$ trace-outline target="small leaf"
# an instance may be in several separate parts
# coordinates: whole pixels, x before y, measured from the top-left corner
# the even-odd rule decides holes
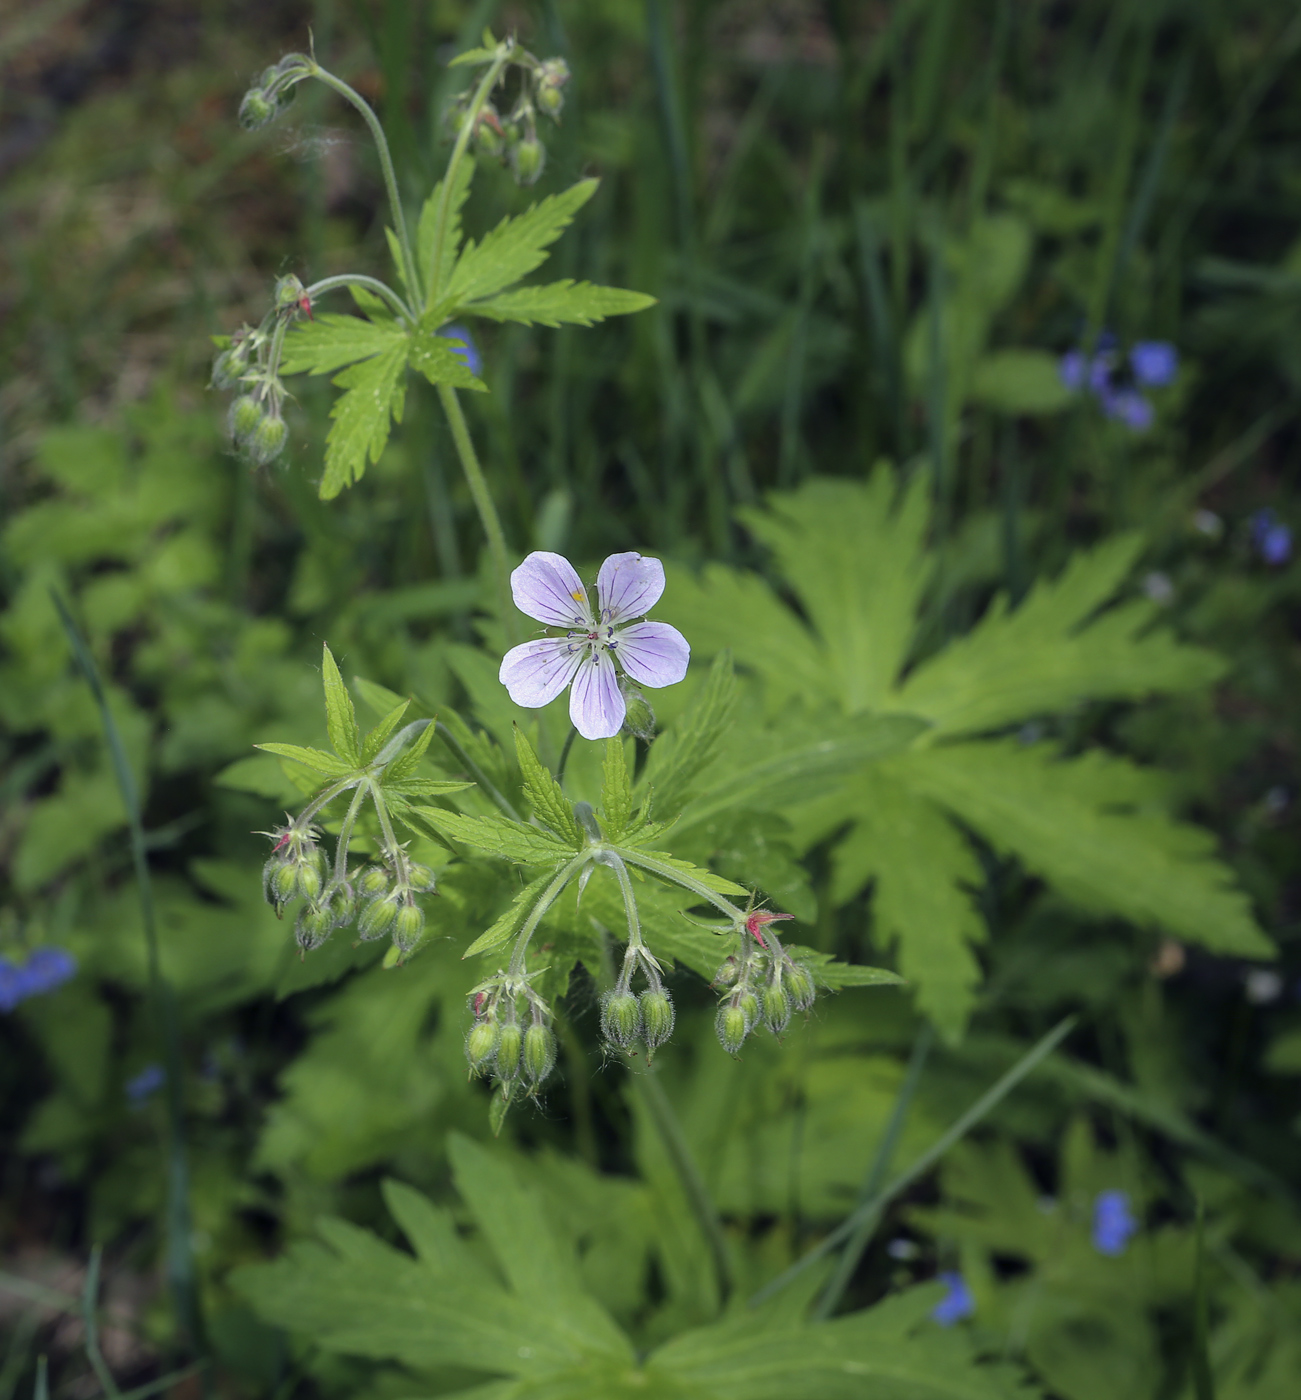
[[[361,765],[360,735],[352,700],[343,681],[329,647],[324,645],[322,667],[328,734],[336,753],[354,767]]]
[[[618,839],[625,831],[630,821],[632,809],[632,792],[624,754],[623,740],[617,736],[606,741],[606,752],[603,767],[603,811],[605,819],[605,835],[610,839]]]
[[[455,306],[489,297],[509,287],[542,264],[548,255],[545,251],[571,221],[574,215],[595,193],[599,181],[587,179],[534,205],[522,215],[504,220],[477,245],[472,240],[467,244],[458,259],[445,295],[446,305]]]
[[[517,893],[501,916],[463,952],[462,959],[493,951],[511,941],[520,930],[528,914],[553,877],[549,871],[536,878]]]
[[[345,488],[361,478],[368,462],[376,462],[388,440],[392,417],[401,422],[404,400],[404,374],[411,343],[405,337],[385,352],[343,371],[331,382],[347,390],[336,402],[331,411],[333,422],[327,441],[325,474],[319,491],[322,499],[333,499]]]
[[[338,758],[319,749],[283,743],[266,743],[253,746],[271,754],[294,761],[328,778],[340,777],[352,771],[352,766]]]
[[[529,325],[536,323],[552,327],[568,324],[589,326],[610,316],[630,314],[656,304],[656,298],[635,291],[564,279],[550,284],[519,288],[488,299],[459,304],[456,309],[458,313],[480,316],[499,321],[514,321]]]
[[[564,845],[546,830],[500,817],[474,817],[435,808],[420,808],[416,813],[444,836],[472,846],[489,854],[518,863],[554,865],[572,855],[572,849]]]
[[[454,67],[491,62],[496,56],[495,50],[480,47],[464,51],[449,61],[448,67]]]
[[[423,324],[413,336],[409,364],[432,384],[446,384],[453,387],[485,392],[487,387],[469,368],[464,359],[457,352],[452,341]]]
[[[368,764],[373,761],[404,716],[411,703],[409,699],[402,701],[385,715],[378,725],[365,737],[361,752],[361,761],[363,765]]]
[[[405,339],[406,332],[393,319],[381,324],[349,315],[321,314],[313,321],[297,325],[286,334],[279,368],[286,374],[305,372],[314,375],[329,373],[356,362],[393,349]]]
[[[532,804],[535,816],[575,849],[581,849],[587,840],[573,814],[572,806],[550,772],[542,765],[525,735],[516,726],[515,733],[515,744],[525,792]]]

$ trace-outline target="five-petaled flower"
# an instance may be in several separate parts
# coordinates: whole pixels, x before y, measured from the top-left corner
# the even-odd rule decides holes
[[[587,591],[571,564],[558,554],[536,550],[510,575],[514,600],[522,612],[551,627],[566,629],[565,635],[531,641],[510,649],[502,661],[499,677],[515,703],[531,709],[546,705],[572,683],[569,714],[577,731],[588,740],[617,736],[627,711],[614,661],[635,682],[655,689],[677,683],[685,676],[690,654],[689,644],[677,629],[664,623],[639,621],[658,601],[665,587],[663,564],[632,551],[606,558],[597,578],[598,605],[594,614]]]

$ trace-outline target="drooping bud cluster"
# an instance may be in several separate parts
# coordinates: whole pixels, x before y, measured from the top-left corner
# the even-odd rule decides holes
[[[749,910],[740,926],[741,942],[739,953],[728,958],[716,972],[713,985],[724,989],[714,1025],[722,1047],[735,1056],[751,1032],[761,1024],[778,1037],[785,1031],[794,1010],[807,1010],[816,999],[816,983],[807,965],[790,957],[768,925],[793,916],[762,910]]]
[[[570,77],[568,66],[563,58],[540,60],[524,50],[512,45],[510,63],[519,73],[519,90],[514,102],[505,114],[491,101],[486,102],[473,117],[472,148],[476,154],[508,164],[518,184],[527,185],[535,184],[545,168],[546,150],[538,136],[537,119],[539,111],[558,123],[564,103],[564,88]],[[454,133],[459,133],[470,119],[471,94],[467,92],[460,96],[449,111],[449,125]]]
[[[280,346],[285,328],[302,316],[312,317],[311,298],[300,280],[291,274],[278,278],[274,288],[271,308],[258,328],[245,325],[225,340],[213,366],[211,382],[215,388],[240,390],[230,406],[227,428],[235,444],[258,465],[267,465],[283,451],[288,433],[282,410],[287,393],[278,375]]]
[[[601,1002],[601,1031],[609,1046],[627,1051],[639,1043],[645,1044],[648,1063],[657,1049],[670,1038],[675,1024],[675,1011],[672,1000],[663,985],[661,965],[643,945],[630,943],[626,951],[620,975],[613,989],[605,993]],[[632,991],[632,979],[640,967],[648,986],[638,995]]]
[[[249,131],[259,130],[275,121],[292,99],[293,89],[297,83],[312,75],[316,67],[310,57],[292,52],[264,71],[256,84],[246,92],[239,109],[239,120],[242,127]]]
[[[556,1064],[556,1038],[551,1026],[551,1011],[541,996],[529,984],[528,976],[501,972],[476,987],[470,995],[470,1008],[475,1019],[466,1037],[466,1053],[472,1075],[491,1076],[509,1098],[520,1088],[534,1096]]]
[[[366,941],[390,936],[400,961],[416,947],[424,931],[425,915],[414,895],[435,890],[435,874],[429,867],[410,860],[401,846],[385,850],[383,862],[349,874],[346,869],[346,851],[342,852],[332,874],[317,840],[317,829],[299,819],[269,834],[275,843],[263,873],[264,894],[280,918],[289,903],[302,899],[295,923],[295,938],[304,953],[320,946],[335,930],[356,923],[358,936]]]

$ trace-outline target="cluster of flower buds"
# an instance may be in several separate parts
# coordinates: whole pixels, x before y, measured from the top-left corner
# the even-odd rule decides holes
[[[228,425],[231,438],[257,465],[267,465],[283,451],[288,433],[282,410],[287,393],[278,375],[279,348],[284,329],[300,316],[312,317],[311,299],[299,278],[290,274],[276,280],[271,309],[259,327],[243,326],[229,337],[214,362],[211,383],[219,389],[240,389],[229,410]]]
[[[317,828],[298,819],[270,833],[275,845],[263,873],[264,894],[280,918],[289,903],[302,899],[295,923],[295,938],[304,952],[320,947],[334,930],[356,923],[359,938],[367,941],[390,936],[400,960],[412,951],[424,933],[425,915],[414,895],[435,890],[435,874],[430,867],[410,860],[401,846],[385,852],[383,863],[365,867],[359,874],[331,875],[317,839]]]
[[[244,130],[253,131],[263,128],[276,120],[292,98],[293,89],[297,83],[310,76],[316,71],[316,64],[306,55],[291,53],[263,72],[257,84],[248,90],[241,102],[239,110],[239,121]]]
[[[501,972],[479,985],[470,993],[470,1008],[475,1019],[466,1037],[466,1052],[472,1074],[491,1076],[509,1098],[519,1086],[534,1095],[551,1072],[556,1061],[556,1038],[551,1026],[551,1012],[544,999],[530,986],[527,976]]]
[[[775,1035],[783,1034],[794,1010],[807,1010],[817,998],[814,977],[806,965],[791,958],[771,931],[764,932],[771,923],[793,916],[752,909],[746,913],[739,954],[728,957],[715,975],[713,986],[724,988],[714,1026],[723,1048],[735,1056],[751,1032],[762,1023]]]
[[[620,975],[614,988],[603,995],[601,1002],[601,1026],[604,1037],[609,1046],[628,1051],[637,1043],[645,1044],[648,1061],[652,1059],[655,1051],[669,1039],[675,1025],[675,1010],[671,999],[662,982],[662,967],[646,947],[629,942]],[[638,995],[632,991],[632,979],[640,966],[648,986]]]
[[[564,103],[564,89],[571,75],[564,58],[539,60],[523,49],[513,48],[511,62],[520,71],[521,79],[518,98],[504,116],[491,101],[484,103],[475,116],[471,140],[475,154],[507,163],[519,185],[533,185],[545,169],[546,149],[538,136],[537,119],[539,111],[558,123]],[[467,92],[458,99],[449,112],[449,122],[454,132],[459,132],[470,117],[471,94]]]

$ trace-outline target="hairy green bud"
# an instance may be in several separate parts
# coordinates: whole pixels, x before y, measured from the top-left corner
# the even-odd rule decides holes
[[[297,885],[298,892],[309,901],[316,901],[323,887],[322,866],[322,858],[319,851],[313,850],[303,854],[296,863]]]
[[[298,892],[298,871],[292,862],[274,860],[268,863],[265,881],[269,897],[275,905],[282,906],[294,899]]]
[[[335,926],[329,908],[307,903],[300,911],[295,924],[295,937],[300,947],[305,951],[310,951],[321,945],[328,937]]]
[[[647,1050],[650,1055],[670,1038],[675,1024],[675,1011],[671,998],[662,988],[653,988],[641,993],[640,1008]]]
[[[524,186],[531,186],[537,182],[544,170],[546,158],[545,148],[534,133],[528,133],[511,148],[510,155],[511,168],[517,183]]]
[[[523,1039],[523,1035],[517,1022],[511,1021],[501,1027],[495,1062],[497,1076],[503,1081],[510,1080],[518,1071]]]
[[[799,962],[789,961],[784,970],[785,981],[795,1007],[803,1012],[814,1004],[817,994],[815,981],[807,965]]]
[[[780,1035],[785,1029],[791,1017],[791,1000],[784,989],[777,983],[771,983],[764,988],[762,994],[763,1019],[773,1034]]]
[[[358,933],[360,938],[367,941],[380,938],[388,934],[397,919],[398,909],[396,902],[390,895],[367,902],[364,906],[358,921]]]
[[[277,310],[288,311],[300,307],[305,296],[305,287],[298,277],[292,274],[287,274],[277,279],[273,296],[274,303]]]
[[[236,341],[232,340],[232,344],[217,356],[213,366],[211,380],[214,386],[221,389],[230,389],[236,386],[247,369],[249,361],[250,347],[247,338]]]
[[[759,1000],[752,990],[747,989],[741,991],[734,1001],[746,1017],[747,1033],[755,1024],[759,1017],[760,1011]]]
[[[389,873],[383,867],[371,866],[363,870],[356,883],[357,890],[362,897],[367,899],[378,897],[387,892],[389,885]]]
[[[524,1034],[522,1051],[523,1067],[526,1075],[535,1086],[539,1084],[551,1073],[556,1057],[556,1042],[554,1034],[546,1025],[534,1022]]]
[[[407,880],[410,888],[418,892],[432,892],[436,885],[436,878],[434,870],[429,866],[416,862],[409,862],[407,869]]]
[[[570,73],[568,66],[563,58],[553,58],[542,63],[538,71],[535,95],[538,107],[554,120],[558,120],[564,103],[563,86],[569,81]]]
[[[626,710],[623,728],[627,732],[649,744],[656,736],[656,716],[650,704],[639,690],[630,688],[625,692]]]
[[[267,415],[260,421],[250,436],[245,440],[244,445],[249,454],[258,465],[267,465],[279,455],[285,446],[287,435],[287,426],[281,417]]]
[[[466,1037],[466,1053],[472,1071],[485,1074],[497,1049],[500,1029],[495,1020],[483,1020],[472,1026]]]
[[[601,1026],[604,1037],[614,1045],[626,1049],[637,1040],[641,1027],[641,1009],[637,997],[625,990],[615,990],[604,994],[601,1005]]]
[[[258,400],[252,395],[241,395],[232,402],[228,416],[228,429],[232,438],[241,444],[247,441],[257,429],[265,416],[264,409]]]
[[[405,903],[398,909],[394,923],[393,936],[395,943],[405,952],[410,951],[419,940],[424,930],[425,918],[423,910],[414,903]]]
[[[736,1055],[741,1048],[749,1032],[750,1022],[742,1008],[730,1002],[719,1009],[716,1019],[716,1032],[723,1048],[731,1054]]]
[[[241,102],[238,114],[239,124],[247,131],[256,131],[272,123],[279,114],[279,104],[259,87],[254,87],[247,92]]]

